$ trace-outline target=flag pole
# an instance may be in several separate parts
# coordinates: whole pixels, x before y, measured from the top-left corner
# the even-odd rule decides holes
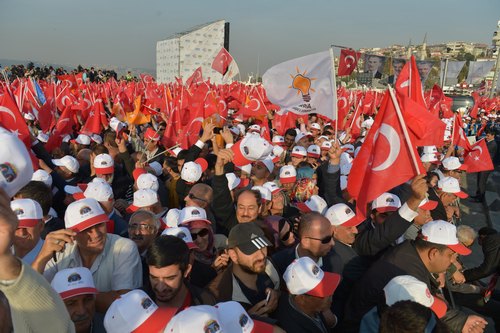
[[[335,138],[337,138],[338,126],[339,119],[338,118],[337,94],[336,80],[335,71],[335,65],[333,48],[333,44],[330,48],[330,55],[332,64],[331,65],[331,71],[332,87],[333,99],[332,97],[333,114],[335,122]]]
[[[394,92],[393,88],[388,85],[388,89],[391,97],[392,103],[393,101],[396,111],[396,113],[400,122],[403,132],[406,141],[409,148],[410,154],[412,158],[412,161],[417,172],[419,175],[420,169],[419,171],[418,163],[416,157],[414,153],[414,146],[413,146],[409,136],[405,122],[398,102],[394,94]]]

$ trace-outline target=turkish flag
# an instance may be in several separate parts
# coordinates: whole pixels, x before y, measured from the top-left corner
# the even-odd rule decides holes
[[[417,175],[425,172],[414,146],[409,144],[404,137],[403,128],[397,116],[395,106],[389,94],[386,94],[374,123],[353,163],[349,178],[347,189],[351,196],[356,199],[358,212],[366,215],[365,206],[383,193],[413,178]],[[413,151],[413,156],[417,157],[415,163],[412,159],[411,150]]]
[[[435,84],[431,90],[427,93],[426,99],[426,103],[429,107],[430,112],[435,115],[439,117],[440,105],[441,101],[444,96],[442,89],[436,84]]]
[[[342,49],[340,55],[338,70],[338,76],[347,76],[351,74],[353,72],[357,65],[358,60],[360,57],[360,53],[356,52],[355,50],[349,49]]]
[[[339,125],[339,129],[343,129],[342,125],[343,121],[351,107],[351,100],[349,94],[345,88],[341,87],[337,89],[337,105],[338,113]]]
[[[263,101],[261,97],[257,91],[252,91],[246,98],[245,102],[242,106],[240,110],[241,114],[248,117],[252,117],[261,119],[267,115],[267,111]]]
[[[453,125],[453,132],[452,145],[457,145],[464,148],[465,151],[468,152],[472,149],[469,142],[466,137],[465,133],[463,129],[463,123],[461,117],[457,114],[455,114],[454,117],[455,119]]]
[[[100,112],[96,110],[91,110],[93,111],[90,111],[89,115],[82,129],[81,128],[81,133],[88,134],[100,134],[101,132],[101,117]]]
[[[450,118],[454,116],[452,109],[453,99],[450,97],[444,96],[443,94],[443,97],[440,103],[441,113],[441,118]]]
[[[203,81],[202,71],[201,67],[198,67],[193,73],[186,81],[186,85],[188,88],[192,86],[192,85]]]
[[[427,107],[423,94],[422,83],[418,71],[415,58],[412,55],[410,61],[405,64],[398,77],[396,83],[395,88],[399,96],[408,96],[417,103],[421,105],[425,108]]]
[[[233,60],[233,58],[225,48],[223,47],[214,59],[211,66],[214,70],[222,74],[223,75],[225,75],[228,69],[229,65]]]
[[[69,87],[70,90],[79,88],[78,87],[78,84],[76,80],[74,75],[70,74],[66,75],[61,75],[57,76],[57,79],[62,82],[65,82],[65,85]]]
[[[469,152],[465,154],[464,163],[467,167],[467,172],[469,173],[494,170],[494,168],[491,157],[488,150],[485,139],[482,139],[474,144]]]
[[[474,104],[472,108],[469,112],[469,116],[472,118],[476,118],[478,113],[480,97],[479,98],[479,93],[476,91],[475,91],[471,93],[472,98],[473,96]]]
[[[31,142],[30,133],[28,127],[16,104],[9,94],[5,93],[0,99],[0,125],[6,129],[16,134],[24,143],[29,150],[31,146]]]

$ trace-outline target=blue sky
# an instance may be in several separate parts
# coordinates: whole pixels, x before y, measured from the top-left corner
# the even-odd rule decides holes
[[[27,59],[66,64],[110,64],[132,67],[154,68],[156,41],[164,39],[172,34],[206,22],[223,19],[231,23],[230,42],[230,51],[237,61],[244,78],[248,72],[257,72],[257,59],[260,58],[260,73],[275,64],[292,58],[324,50],[331,44],[347,45],[354,48],[365,47],[387,46],[395,43],[406,45],[409,40],[420,43],[426,33],[430,44],[446,41],[459,40],[491,44],[492,34],[500,17],[500,0],[494,0],[383,0],[375,1],[363,0],[351,1],[319,0],[315,1],[279,0],[253,0],[249,1],[227,0],[186,0],[182,1],[152,0],[135,1],[129,0],[0,0],[0,59]]]

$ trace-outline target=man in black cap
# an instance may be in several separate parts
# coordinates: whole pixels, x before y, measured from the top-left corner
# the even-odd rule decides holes
[[[270,241],[264,236],[264,231],[253,222],[238,224],[231,229],[228,239],[228,253],[232,263],[213,280],[209,286],[210,291],[215,295],[217,302],[236,301],[242,304],[249,314],[262,315],[273,312],[276,308],[278,304],[280,281],[280,276],[275,268],[267,257],[267,247],[271,245]]]

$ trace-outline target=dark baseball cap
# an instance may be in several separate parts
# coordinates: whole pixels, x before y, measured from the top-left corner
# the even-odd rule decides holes
[[[262,230],[258,225],[253,222],[249,222],[247,223],[240,223],[235,226],[230,230],[228,240],[228,248],[232,248],[236,247],[246,255],[250,255],[259,250],[265,247],[271,246],[270,241],[264,236],[264,232]]]

